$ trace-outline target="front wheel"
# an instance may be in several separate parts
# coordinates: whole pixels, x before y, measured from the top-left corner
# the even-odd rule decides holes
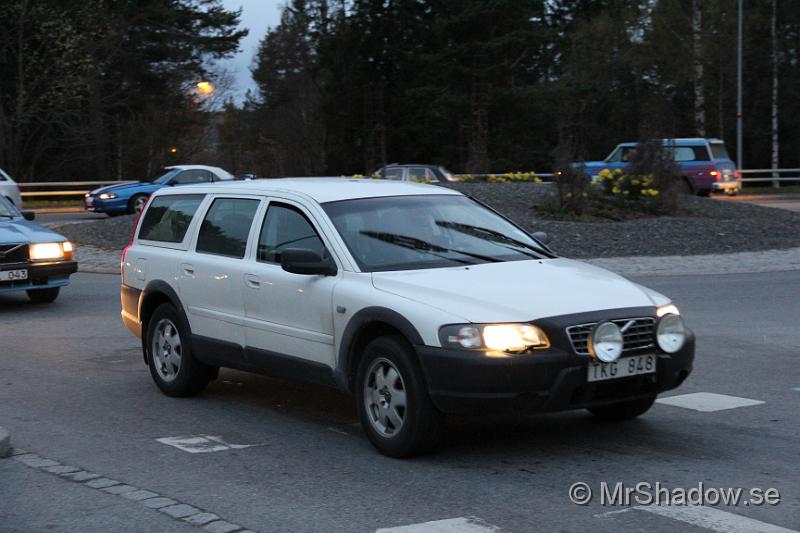
[[[383,454],[392,457],[408,457],[432,450],[442,440],[444,423],[442,413],[437,410],[430,399],[422,372],[408,343],[401,336],[387,336],[378,338],[369,343],[365,349],[358,368],[356,387],[358,411],[362,426],[372,444]]]
[[[60,291],[60,287],[56,287],[52,288],[32,290],[27,290],[26,292],[30,300],[35,303],[50,303],[54,301],[58,296]]]
[[[145,341],[146,356],[152,378],[161,391],[169,396],[180,397],[192,396],[200,393],[207,386],[212,374],[210,369],[195,359],[192,354],[188,328],[176,309],[171,304],[162,304],[155,310],[148,323]]]
[[[635,418],[643,414],[649,410],[655,402],[656,396],[653,396],[645,398],[621,402],[595,407],[587,408],[591,413],[597,417],[604,420],[617,421],[627,420]]]
[[[148,196],[144,194],[138,194],[133,196],[129,202],[129,213],[139,215],[144,208],[147,202]]]

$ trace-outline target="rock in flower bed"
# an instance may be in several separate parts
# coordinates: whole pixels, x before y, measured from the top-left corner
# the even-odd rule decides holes
[[[476,182],[472,183],[449,183],[444,185],[472,196],[494,208],[530,231],[545,231],[550,235],[552,248],[561,255],[575,258],[627,256],[698,255],[800,247],[800,214],[778,209],[766,208],[739,202],[729,202],[710,198],[684,197],[681,216],[636,218],[617,222],[580,222],[545,219],[534,207],[545,201],[554,189],[551,183],[496,183]],[[58,230],[76,242],[119,251],[129,240],[136,216],[122,216],[88,223],[62,225]]]

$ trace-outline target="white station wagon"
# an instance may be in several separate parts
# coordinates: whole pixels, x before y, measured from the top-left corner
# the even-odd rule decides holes
[[[530,234],[479,202],[452,190],[429,185],[372,180],[309,178],[226,183],[161,189],[153,194],[122,257],[122,321],[142,341],[144,358],[158,387],[169,396],[187,396],[199,393],[225,367],[333,386],[355,395],[362,426],[370,441],[385,455],[410,456],[431,449],[442,437],[444,414],[517,410],[546,411],[585,408],[603,419],[628,419],[648,411],[658,393],[680,386],[692,369],[695,339],[668,298],[600,268],[556,256],[546,245],[544,234]]]

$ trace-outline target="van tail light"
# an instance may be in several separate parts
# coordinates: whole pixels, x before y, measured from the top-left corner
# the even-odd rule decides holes
[[[709,174],[710,176],[715,178],[717,181],[721,179],[721,177],[720,173],[716,170],[713,170],[709,172]]]
[[[152,195],[148,197],[147,201],[138,215],[131,234],[129,241],[125,246],[122,251],[120,267],[120,270],[122,278],[122,282],[124,283],[124,267],[126,254],[133,244],[134,238],[138,230],[139,225],[141,221],[142,216],[146,211],[152,197]]]
[[[739,179],[741,178],[741,174],[740,174],[739,170],[735,170],[737,171],[734,171],[734,178],[738,180]]]

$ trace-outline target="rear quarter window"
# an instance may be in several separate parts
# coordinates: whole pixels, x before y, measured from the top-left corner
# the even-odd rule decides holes
[[[144,215],[138,235],[139,240],[146,240],[173,243],[178,243],[182,242],[195,213],[204,198],[204,195],[168,195],[157,197],[153,200]]]
[[[673,152],[673,161],[678,162],[705,161],[709,161],[709,155],[705,146],[677,146],[670,148]]]
[[[710,146],[712,154],[714,159],[731,159],[726,148],[725,144],[721,143],[711,143]]]

